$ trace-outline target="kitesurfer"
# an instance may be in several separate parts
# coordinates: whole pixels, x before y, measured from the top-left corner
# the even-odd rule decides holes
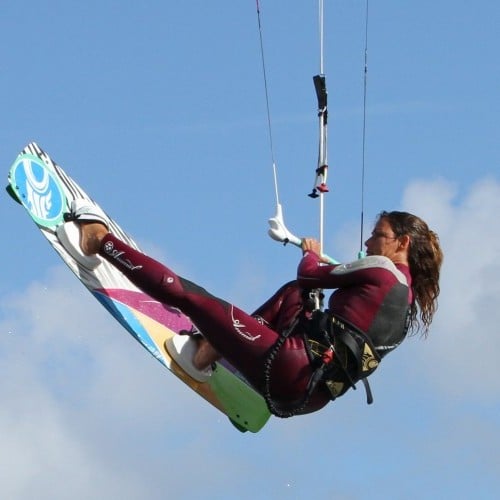
[[[319,410],[373,370],[384,355],[402,343],[408,330],[427,332],[437,307],[440,269],[443,256],[437,236],[420,217],[404,212],[382,212],[378,217],[371,235],[366,241],[366,257],[347,264],[331,265],[322,262],[318,241],[306,237],[302,242],[303,256],[298,266],[297,279],[285,285],[252,315],[183,278],[159,262],[129,246],[108,231],[108,220],[99,208],[84,200],[75,200],[66,223],[57,231],[61,241],[82,265],[97,255],[117,268],[134,284],[156,300],[178,308],[191,319],[203,335],[177,335],[167,348],[177,362],[193,377],[203,382],[210,374],[210,364],[221,355],[234,365],[255,388],[276,403],[276,408],[292,409],[286,416]],[[318,289],[335,289],[329,299],[327,311],[318,316],[312,303],[311,291]],[[79,229],[79,242],[64,236],[66,226],[72,224]]]

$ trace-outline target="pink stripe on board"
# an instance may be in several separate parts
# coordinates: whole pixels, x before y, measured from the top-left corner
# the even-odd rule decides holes
[[[164,325],[176,333],[178,333],[182,330],[186,330],[190,331],[192,327],[192,322],[183,314],[177,309],[161,303],[153,299],[147,294],[140,292],[121,289],[95,289],[95,291],[107,296],[139,311],[145,315]]]

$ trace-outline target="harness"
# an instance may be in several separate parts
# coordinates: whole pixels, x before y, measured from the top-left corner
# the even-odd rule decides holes
[[[368,336],[360,330],[335,316],[329,310],[323,311],[318,309],[312,312],[310,319],[298,318],[278,339],[271,349],[265,364],[264,374],[265,380],[264,391],[264,397],[271,413],[282,418],[287,418],[302,412],[306,407],[309,400],[319,383],[323,383],[329,391],[332,401],[344,394],[351,388],[356,389],[356,383],[361,380],[365,388],[367,399],[367,404],[373,404],[373,398],[370,386],[367,379],[378,367],[383,356],[398,346],[404,339],[408,330],[409,322],[409,314],[406,320],[403,332],[397,342],[390,346],[376,346]],[[270,375],[273,362],[287,338],[301,320],[305,331],[305,344],[313,370],[304,395],[301,400],[290,405],[284,405],[274,400],[270,392]]]

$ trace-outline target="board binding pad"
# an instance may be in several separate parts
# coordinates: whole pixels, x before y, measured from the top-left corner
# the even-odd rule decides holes
[[[17,157],[9,172],[7,191],[17,201],[22,204],[47,240],[71,270],[90,292],[135,339],[152,355],[170,371],[212,405],[226,415],[234,426],[241,431],[259,432],[271,415],[264,400],[225,359],[216,363],[212,374],[206,382],[199,382],[188,375],[173,361],[164,346],[166,340],[184,331],[190,332],[194,327],[190,320],[177,309],[156,301],[136,287],[114,267],[105,260],[92,271],[78,264],[61,244],[56,235],[56,228],[64,223],[64,215],[69,209],[73,199],[86,199],[97,205],[69,175],[59,166],[35,143],[29,143]],[[123,231],[115,221],[107,216],[110,222],[109,230],[127,244],[140,250],[131,237]]]

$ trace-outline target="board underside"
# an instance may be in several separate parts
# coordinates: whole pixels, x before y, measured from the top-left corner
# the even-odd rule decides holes
[[[177,309],[157,301],[137,288],[119,271],[103,259],[100,265],[92,271],[78,264],[59,242],[55,232],[56,228],[64,222],[64,213],[68,212],[72,200],[77,198],[89,200],[96,204],[36,143],[30,143],[16,159],[9,172],[9,191],[25,208],[42,233],[62,259],[90,292],[134,338],[170,371],[217,409],[224,413],[240,431],[258,432],[271,416],[264,400],[238,373],[231,365],[223,360],[217,363],[214,372],[207,382],[198,382],[185,373],[171,358],[164,347],[165,341],[170,337],[184,331],[192,331],[193,323]],[[110,216],[109,231],[132,247],[140,250],[131,237],[123,231]]]

